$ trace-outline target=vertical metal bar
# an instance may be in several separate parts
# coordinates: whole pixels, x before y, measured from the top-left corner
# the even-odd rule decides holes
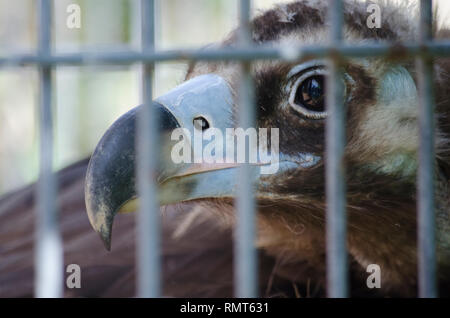
[[[152,80],[154,64],[146,62],[143,66],[142,83],[142,96],[144,105],[138,117],[138,126],[136,138],[137,164],[136,176],[140,201],[139,213],[137,215],[137,278],[137,296],[142,297],[160,297],[160,277],[161,273],[160,262],[160,213],[155,176],[158,162],[159,137],[157,127],[157,118],[152,106]],[[147,52],[154,49],[154,0],[141,0],[142,49]]]
[[[434,179],[435,171],[434,162],[435,158],[434,139],[434,127],[435,129],[434,117],[433,67],[432,58],[425,54],[417,59],[419,94],[420,105],[419,106],[419,131],[420,136],[419,157],[418,184],[418,259],[419,293],[419,297],[437,297],[436,278],[435,222],[434,185]],[[420,43],[422,44],[432,39],[432,0],[421,0],[420,5]]]
[[[327,202],[326,225],[327,265],[327,289],[328,297],[348,297],[348,282],[346,236],[346,196],[345,173],[344,157],[345,139],[345,111],[343,103],[343,97],[342,76],[338,59],[331,59],[330,63],[329,74],[327,85],[327,108],[328,116],[326,122],[326,192]],[[341,42],[342,38],[343,12],[343,5],[341,0],[334,0],[330,2],[329,13],[329,17],[331,22],[330,35],[330,39],[331,45],[336,46]]]
[[[55,178],[52,170],[53,156],[53,132],[51,98],[52,92],[52,82],[51,78],[52,74],[51,66],[47,65],[40,65],[39,70],[39,88],[40,92],[39,113],[40,151],[40,174],[37,192],[37,198],[35,268],[35,297],[62,297],[63,260],[62,247],[57,221],[57,214],[55,200]],[[40,0],[39,5],[39,55],[44,56],[49,55],[51,50],[51,7],[50,0]]]
[[[256,223],[253,186],[251,182],[251,172],[249,164],[244,164],[240,169],[236,201],[237,211],[237,226],[236,230],[234,266],[235,270],[235,295],[238,297],[257,297],[257,267],[256,250],[254,245],[255,237],[255,221]],[[251,75],[251,64],[248,62],[241,62],[241,79],[239,95],[239,127],[246,129],[250,127],[255,127],[254,94],[253,83]],[[250,0],[240,0],[240,24],[239,45],[244,46],[251,46],[251,35],[249,27],[251,4]],[[247,159],[249,154],[247,149]]]

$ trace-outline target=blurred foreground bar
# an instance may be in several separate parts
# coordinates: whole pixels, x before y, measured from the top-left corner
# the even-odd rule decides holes
[[[62,244],[57,221],[55,177],[53,170],[53,133],[52,110],[52,70],[50,65],[39,65],[39,135],[40,149],[39,154],[40,170],[37,193],[37,203],[35,253],[35,297],[50,298],[61,297],[63,288],[63,255]],[[39,54],[43,58],[50,55],[51,49],[51,29],[52,13],[50,0],[39,0]]]
[[[327,287],[327,297],[348,297],[348,278],[346,236],[346,193],[344,155],[345,143],[345,109],[343,103],[343,94],[341,66],[339,59],[335,58],[329,60],[329,73],[326,96],[327,108],[328,115],[326,121],[326,199],[327,203],[326,224]],[[341,0],[332,0],[328,13],[332,28],[329,29],[331,46],[338,46],[342,40],[343,12],[343,5]]]
[[[419,157],[418,184],[418,200],[417,204],[418,210],[418,266],[419,288],[419,297],[437,297],[436,278],[435,221],[434,187],[435,165],[434,131],[435,127],[434,118],[433,66],[432,59],[426,51],[425,54],[417,58],[417,63],[419,90],[419,132],[420,136]],[[421,0],[420,5],[420,43],[422,44],[432,40],[432,0]]]
[[[158,120],[152,106],[152,82],[154,63],[148,61],[143,65],[142,74],[142,97],[144,106],[138,117],[136,141],[137,164],[136,175],[140,203],[136,221],[137,231],[137,280],[136,284],[138,297],[160,297],[161,293],[160,242],[160,212],[157,192],[156,173],[159,155],[159,150]],[[141,0],[142,52],[152,52],[154,48],[154,27],[155,5],[154,0]]]

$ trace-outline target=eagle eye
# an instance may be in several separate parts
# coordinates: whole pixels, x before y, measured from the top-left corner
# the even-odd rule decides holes
[[[289,96],[289,104],[291,108],[305,117],[312,119],[324,119],[327,115],[325,104],[325,79],[326,71],[324,66],[318,65],[311,66],[307,64],[302,67],[309,66],[300,70],[298,68],[294,68],[291,74],[290,86],[288,84]]]
[[[294,102],[301,105],[311,111],[320,112],[324,112],[325,108],[324,96],[325,92],[325,86],[324,78],[321,74],[317,76],[312,76],[306,79],[301,83],[297,89],[295,96]]]

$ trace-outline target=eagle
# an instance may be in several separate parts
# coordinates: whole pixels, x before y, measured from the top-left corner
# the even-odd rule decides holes
[[[418,289],[417,263],[416,180],[418,161],[418,89],[414,60],[405,56],[402,60],[383,57],[346,60],[342,67],[347,141],[345,149],[348,228],[347,240],[351,296],[384,297],[415,297]],[[311,57],[294,60],[257,60],[250,65],[254,83],[256,128],[279,128],[279,169],[273,174],[255,174],[253,181],[257,209],[258,293],[264,297],[321,297],[326,295],[325,171],[324,128],[327,115],[325,100],[327,66],[325,61]],[[151,103],[159,119],[161,164],[157,175],[161,204],[163,295],[175,297],[233,297],[233,240],[235,221],[236,166],[175,163],[167,157],[174,145],[170,132],[177,128],[205,131],[214,128],[238,127],[237,115],[240,68],[239,63],[222,61],[201,61],[190,64],[183,83]],[[65,264],[77,264],[81,267],[82,288],[65,290],[65,297],[131,297],[135,295],[135,216],[131,212],[136,209],[135,155],[134,142],[139,106],[120,117],[107,131],[91,156],[57,172],[59,223],[63,239]],[[36,184],[5,195],[0,200],[0,297],[33,296],[33,234]],[[436,246],[439,295],[450,295],[450,146],[450,58],[435,58],[433,62],[436,109],[435,145],[436,213]],[[329,23],[327,17],[328,1],[297,0],[259,13],[249,22],[253,45],[278,46],[286,44],[310,45],[327,44]],[[358,1],[344,1],[344,41],[351,44],[382,43],[400,44],[417,40],[419,31],[412,5],[380,1],[381,28],[368,28],[366,4]],[[369,264],[378,264],[381,270],[381,288],[369,289],[366,284]],[[231,49],[238,46],[239,27],[213,47]],[[433,36],[436,40],[449,38],[449,29],[435,27]]]

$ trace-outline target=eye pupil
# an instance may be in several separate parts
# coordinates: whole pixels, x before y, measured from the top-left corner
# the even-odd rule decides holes
[[[323,76],[313,76],[306,79],[302,82],[297,90],[295,99],[295,103],[304,107],[310,110],[319,112],[323,112],[325,108],[324,101],[325,88],[324,85],[324,80]]]
[[[207,120],[204,117],[200,116],[195,118],[194,119],[194,127],[199,130],[204,131],[208,129],[209,128],[209,124]]]
[[[303,88],[302,93],[305,94],[305,93],[309,95],[312,99],[319,99],[322,93],[322,89],[321,85],[315,78],[311,79],[307,82],[307,85],[303,86]]]

